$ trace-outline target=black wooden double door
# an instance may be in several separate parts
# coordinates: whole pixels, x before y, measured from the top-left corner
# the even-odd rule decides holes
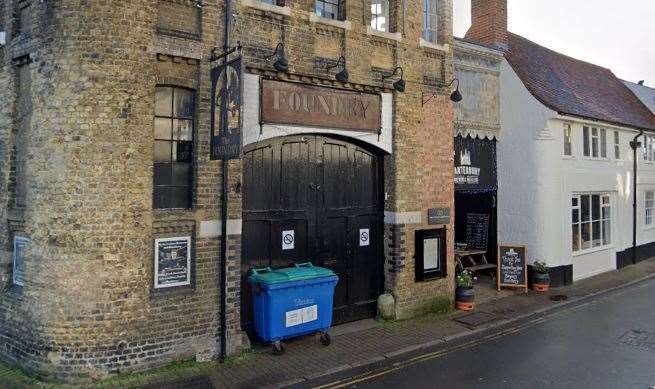
[[[377,298],[382,288],[382,227],[382,157],[374,152],[347,142],[326,137],[310,135],[279,138],[246,149],[243,161],[242,291],[242,325],[247,328],[251,326],[252,310],[250,285],[245,281],[249,269],[269,266],[273,268],[285,267],[297,263],[308,262],[334,270],[339,277],[335,293],[333,319],[334,324],[375,316]]]

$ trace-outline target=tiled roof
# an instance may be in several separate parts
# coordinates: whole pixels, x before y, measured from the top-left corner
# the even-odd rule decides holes
[[[608,69],[572,58],[548,49],[515,34],[509,33],[509,43],[506,57],[509,63],[532,95],[545,105],[561,114],[565,114],[607,122],[642,129],[655,130],[655,115]]]

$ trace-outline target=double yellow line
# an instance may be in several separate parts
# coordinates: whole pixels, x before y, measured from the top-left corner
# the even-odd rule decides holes
[[[439,358],[451,353],[461,350],[467,349],[481,344],[513,334],[525,329],[544,322],[546,319],[542,317],[530,321],[521,325],[493,334],[444,350],[423,354],[409,359],[405,361],[395,363],[390,367],[377,371],[371,371],[358,375],[334,381],[330,383],[314,387],[314,389],[335,389],[342,388],[371,380],[378,377],[386,375],[416,364]]]

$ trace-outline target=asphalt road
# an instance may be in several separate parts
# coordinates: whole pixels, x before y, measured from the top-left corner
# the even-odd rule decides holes
[[[329,387],[374,388],[546,388],[635,388],[648,389],[655,388],[655,280],[651,280],[602,297],[580,306],[559,311],[540,322],[529,324],[503,336],[478,341],[455,350],[415,356],[408,360],[377,368],[351,377],[345,372],[339,376],[331,377],[332,381],[317,383]]]

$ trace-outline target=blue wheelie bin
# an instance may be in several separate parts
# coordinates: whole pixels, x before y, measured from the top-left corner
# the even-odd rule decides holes
[[[334,272],[328,269],[314,266],[310,263],[302,263],[293,267],[274,270],[270,268],[252,269],[248,281],[251,285],[253,297],[253,314],[256,333],[263,341],[273,343],[273,351],[277,354],[284,353],[284,345],[280,342],[285,339],[315,333],[321,333],[321,342],[326,346],[330,344],[330,338],[327,332],[331,325],[332,320],[333,300],[334,292],[338,279]]]

